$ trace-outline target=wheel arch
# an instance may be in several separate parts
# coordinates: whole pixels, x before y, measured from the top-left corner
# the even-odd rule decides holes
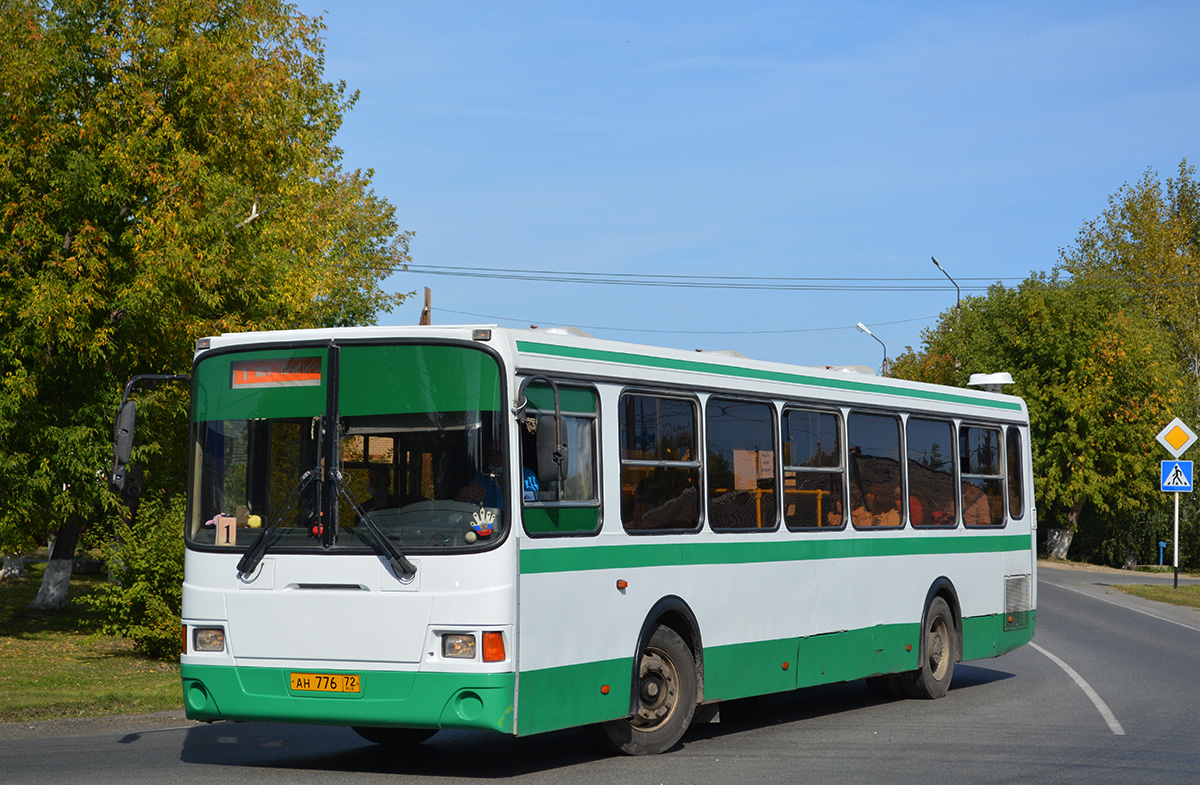
[[[697,680],[697,701],[702,703],[704,695],[704,671],[702,639],[699,625],[695,615],[686,601],[676,595],[667,595],[658,600],[647,613],[640,630],[634,651],[630,695],[630,715],[636,711],[638,698],[636,686],[638,682],[639,659],[657,626],[668,627],[681,637],[692,653],[696,668]]]
[[[934,581],[928,590],[923,606],[921,618],[921,631],[919,657],[924,658],[925,637],[924,632],[927,622],[927,617],[930,606],[935,597],[942,597],[948,605],[952,615],[955,629],[955,662],[961,662],[963,657],[963,638],[962,615],[956,588],[951,580],[945,576],[941,576]]]

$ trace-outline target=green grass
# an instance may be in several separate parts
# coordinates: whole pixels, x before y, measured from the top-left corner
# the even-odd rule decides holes
[[[104,576],[72,576],[68,603],[62,611],[47,613],[30,611],[25,608],[38,592],[44,565],[29,565],[27,579],[0,582],[0,722],[34,721],[47,719],[164,711],[182,706],[178,665],[152,661],[136,654],[130,641],[98,634],[99,620],[94,613],[76,600],[104,580]]]
[[[1200,585],[1186,585],[1175,588],[1171,586],[1145,585],[1113,585],[1110,587],[1145,599],[1187,607],[1200,608]]]

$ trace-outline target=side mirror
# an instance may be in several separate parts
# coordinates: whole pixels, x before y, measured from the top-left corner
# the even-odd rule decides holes
[[[114,463],[109,482],[110,488],[115,492],[120,493],[124,491],[128,479],[127,470],[127,464],[130,459],[134,437],[136,413],[136,403],[131,400],[126,400],[119,407],[114,428]]]
[[[567,450],[565,444],[560,444],[558,438],[558,423],[554,415],[541,415],[537,417],[536,440],[537,462],[537,474],[540,485],[564,481],[567,476]]]

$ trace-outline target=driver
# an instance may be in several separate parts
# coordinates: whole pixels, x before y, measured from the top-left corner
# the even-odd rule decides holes
[[[492,442],[485,449],[486,471],[478,473],[455,497],[456,501],[478,504],[484,507],[504,508],[503,480],[504,482],[503,453],[499,443]],[[529,468],[523,466],[523,501],[535,501],[539,490],[539,484],[535,473]]]

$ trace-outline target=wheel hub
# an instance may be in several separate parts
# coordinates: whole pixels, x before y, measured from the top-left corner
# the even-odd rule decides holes
[[[672,664],[659,651],[649,649],[641,659],[639,668],[638,685],[639,703],[637,711],[631,719],[631,724],[644,730],[662,724],[669,719],[677,704],[678,676]]]

